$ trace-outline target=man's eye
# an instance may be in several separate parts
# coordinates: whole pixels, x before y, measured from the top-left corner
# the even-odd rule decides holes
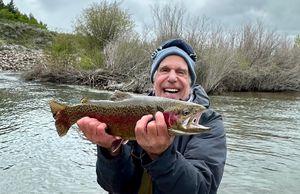
[[[178,71],[177,74],[182,75],[186,75],[186,72],[184,71]]]
[[[164,68],[163,68],[159,71],[162,72],[168,72],[168,69]]]

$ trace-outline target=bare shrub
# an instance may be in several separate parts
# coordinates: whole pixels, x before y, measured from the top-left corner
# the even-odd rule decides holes
[[[269,75],[272,79],[268,86],[273,86],[273,87],[275,91],[294,90],[300,90],[300,48],[294,45],[288,38],[284,37],[283,37],[279,40],[279,44],[275,51],[272,55],[272,60],[269,66],[272,70]]]
[[[202,17],[194,17],[190,19],[188,25],[187,30],[185,34],[186,38],[191,44],[194,48],[196,52],[198,57],[197,76],[197,82],[201,84],[205,89],[209,93],[218,90],[222,90],[222,83],[225,78],[230,74],[235,66],[234,56],[233,54],[234,48],[231,40],[235,38],[235,34],[231,34],[227,32],[224,32],[222,26],[214,23],[210,20],[204,16]]]
[[[141,39],[137,36],[128,35],[124,35],[126,36],[121,37],[115,41],[111,42],[104,48],[105,60],[105,68],[109,69],[114,72],[118,72],[130,75],[130,74],[143,73],[145,68],[148,68],[149,64],[150,54],[151,53],[147,48],[147,43],[140,40]]]
[[[139,92],[143,92],[145,87],[149,87],[149,63],[152,49],[151,51],[149,44],[145,41],[140,39],[138,35],[127,34],[121,37],[115,41],[111,42],[104,48],[105,60],[105,68],[113,72],[126,75],[130,79],[123,81],[128,83],[121,88],[124,89],[128,88],[131,91]],[[120,87],[115,89],[121,89]]]
[[[181,5],[174,3],[176,4],[167,4],[162,6],[157,4],[152,7],[153,24],[152,28],[156,37],[156,41],[159,42],[165,41],[165,40],[173,38],[182,37],[183,33],[184,25],[183,25],[185,17],[186,9]]]
[[[153,28],[156,35],[155,42],[159,44],[164,41],[171,38],[182,38],[188,41],[192,46],[197,54],[198,58],[197,75],[198,75],[197,82],[201,84],[208,92],[216,90],[220,85],[222,81],[227,75],[231,71],[231,67],[233,63],[232,46],[223,33],[221,26],[215,25],[207,18],[203,16],[196,17],[188,15],[185,8],[180,4],[169,4],[162,6],[154,6],[152,9],[153,19],[154,17]]]
[[[53,57],[54,64],[44,68],[47,72],[50,68],[59,75],[63,74],[54,67],[60,67],[65,69],[78,67],[72,63],[79,64],[79,69],[88,69],[93,66],[95,71],[86,71],[88,79],[83,81],[96,86],[98,80],[102,86],[138,92],[144,92],[149,86],[149,67],[151,52],[162,42],[171,38],[183,38],[192,45],[198,55],[197,68],[197,83],[201,84],[208,92],[231,91],[271,91],[300,90],[300,57],[299,36],[294,44],[286,37],[278,35],[274,30],[268,30],[264,24],[260,21],[243,25],[238,31],[225,31],[220,24],[216,24],[211,20],[202,16],[190,16],[182,5],[176,4],[168,4],[164,6],[152,6],[153,26],[146,29],[144,39],[131,31],[132,21],[127,13],[119,9],[119,4],[115,2],[111,3],[105,1],[86,10],[83,15],[78,21],[76,28],[77,36],[71,37],[63,37],[53,49],[58,57]],[[83,80],[83,75],[75,69],[73,75],[77,75],[76,80]],[[154,37],[146,39],[154,31]],[[68,70],[66,75],[72,75]],[[105,77],[102,72],[110,76]]]

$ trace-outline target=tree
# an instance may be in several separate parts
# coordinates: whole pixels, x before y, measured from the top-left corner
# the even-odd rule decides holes
[[[3,0],[0,0],[0,9],[4,8],[5,7],[5,3],[4,5]]]
[[[11,0],[6,6],[7,9],[11,12],[15,14],[19,13],[19,12],[14,3],[14,0]]]
[[[82,16],[77,19],[75,26],[75,32],[86,39],[88,43],[90,48],[97,48],[102,50],[109,42],[115,40],[127,31],[132,30],[133,26],[133,22],[128,14],[120,8],[119,4],[115,1],[110,3],[109,4],[107,0],[103,0],[100,4],[94,3],[91,7],[84,10]]]

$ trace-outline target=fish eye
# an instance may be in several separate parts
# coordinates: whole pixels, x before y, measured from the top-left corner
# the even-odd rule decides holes
[[[188,109],[183,109],[182,112],[183,115],[186,116],[190,113],[190,110]]]

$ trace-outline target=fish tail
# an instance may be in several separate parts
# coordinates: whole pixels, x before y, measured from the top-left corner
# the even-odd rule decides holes
[[[64,111],[66,107],[66,105],[61,104],[55,101],[56,100],[51,100],[50,102],[49,100],[49,105],[54,118],[55,118],[55,124],[57,131],[58,135],[60,136],[64,136],[68,131],[71,126],[71,124],[68,118],[64,113]]]

